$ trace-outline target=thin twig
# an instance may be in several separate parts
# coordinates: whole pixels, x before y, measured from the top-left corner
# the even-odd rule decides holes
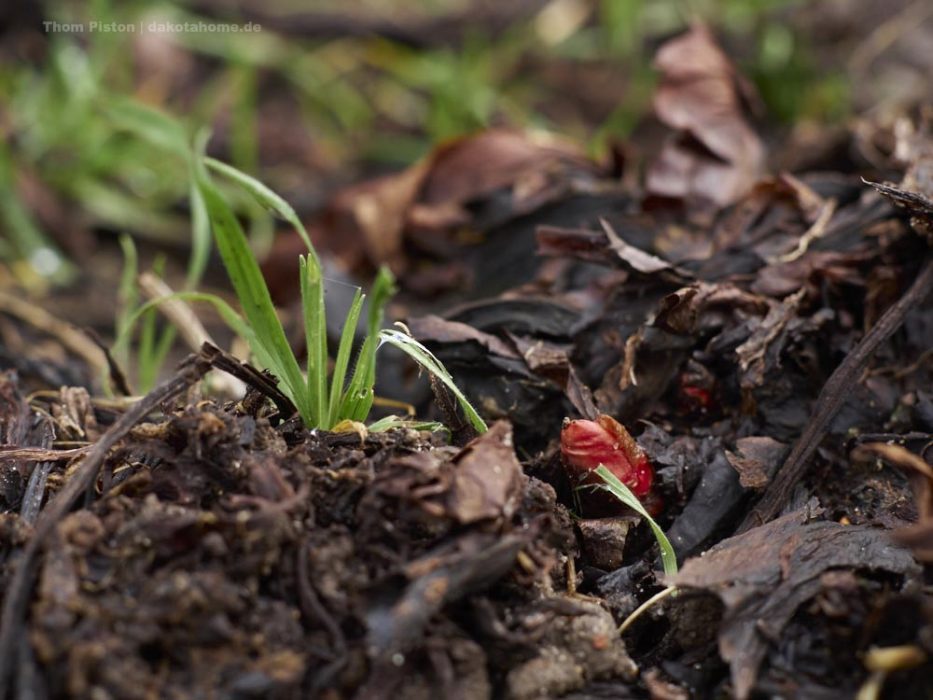
[[[40,550],[57,525],[94,481],[107,454],[133,427],[164,402],[180,394],[201,378],[210,367],[204,356],[188,358],[175,376],[149,393],[130,409],[99,439],[80,466],[57,495],[40,514],[33,536],[26,545],[6,588],[0,623],[0,698],[6,698],[10,673],[17,656],[18,646],[25,641],[21,629],[24,621],[32,583],[36,573]]]
[[[672,595],[678,590],[676,586],[669,586],[647,600],[637,608],[623,621],[618,630],[620,635],[624,634],[627,629],[645,612],[659,602]]]
[[[10,447],[4,446],[0,447],[0,463],[16,460],[37,461],[57,461],[68,460],[85,454],[91,450],[91,445],[71,449],[59,450],[37,447]]]
[[[294,404],[277,386],[275,381],[250,365],[225,352],[219,348],[209,343],[204,343],[201,350],[202,355],[207,358],[213,367],[228,373],[271,399],[281,414],[283,419],[287,419],[296,413],[297,409]]]
[[[797,244],[793,250],[785,254],[778,257],[777,262],[782,263],[789,263],[801,257],[809,248],[812,243],[825,235],[828,226],[837,208],[837,200],[830,199],[825,201],[816,220],[804,234],[800,238]]]
[[[819,445],[830,422],[850,392],[851,386],[877,348],[899,328],[909,310],[918,303],[923,301],[933,288],[933,255],[928,255],[920,272],[910,287],[896,303],[890,307],[832,374],[821,390],[813,416],[788,457],[767,488],[761,500],[749,513],[738,529],[737,535],[773,519],[788,500],[795,486],[803,476],[808,465],[808,460]]]

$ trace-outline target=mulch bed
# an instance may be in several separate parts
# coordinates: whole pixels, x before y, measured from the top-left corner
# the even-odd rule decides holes
[[[738,78],[702,29],[661,48],[658,118],[672,134],[635,182],[623,163],[596,165],[562,146],[495,131],[447,145],[414,170],[342,191],[316,224],[320,236],[344,236],[346,267],[390,261],[400,269],[411,332],[433,349],[492,425],[482,436],[471,435],[440,392],[451,434],[398,429],[381,433],[308,431],[269,401],[259,380],[242,402],[225,403],[201,394],[200,378],[219,358],[205,349],[139,404],[97,398],[79,386],[29,394],[74,361],[8,359],[0,385],[0,563],[4,604],[0,640],[0,692],[17,697],[625,698],[750,697],[926,697],[933,694],[933,611],[928,564],[933,561],[933,297],[933,145],[922,116],[863,129],[802,172],[763,177],[768,154],[745,120]],[[652,506],[677,551],[681,571],[664,578],[651,530],[632,511],[578,488],[559,453],[564,418],[613,415],[633,433],[655,470]],[[671,584],[678,588],[619,633],[618,626],[645,601]],[[360,197],[385,210],[369,228],[353,218]],[[391,372],[382,393],[403,395],[407,384]],[[699,54],[708,74],[689,73]]]

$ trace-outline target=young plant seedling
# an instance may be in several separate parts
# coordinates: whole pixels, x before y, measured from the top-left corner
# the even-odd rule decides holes
[[[624,426],[608,415],[601,415],[595,420],[566,420],[561,433],[561,452],[564,463],[571,477],[584,482],[580,488],[593,488],[607,491],[622,503],[642,516],[650,526],[659,544],[664,572],[669,575],[677,572],[676,555],[667,537],[650,515],[643,502],[660,505],[652,489],[654,470],[647,456]]]
[[[377,350],[384,343],[400,349],[443,382],[454,394],[472,425],[480,432],[486,431],[486,425],[454,382],[448,371],[429,350],[409,335],[394,329],[381,329],[385,306],[394,291],[394,278],[386,267],[380,270],[373,285],[367,321],[367,334],[347,382],[354,336],[365,297],[358,289],[344,322],[328,384],[328,350],[324,296],[324,281],[320,262],[301,220],[287,202],[259,181],[220,161],[205,158],[197,162],[196,181],[212,226],[215,242],[245,316],[245,320],[233,321],[234,329],[245,337],[258,361],[280,380],[282,390],[293,402],[307,428],[329,429],[345,420],[363,422],[373,406]],[[292,225],[305,243],[308,254],[299,258],[300,289],[307,351],[306,372],[302,370],[288,342],[259,266],[236,216],[210,177],[208,168],[230,179]],[[230,321],[229,308],[221,312]]]

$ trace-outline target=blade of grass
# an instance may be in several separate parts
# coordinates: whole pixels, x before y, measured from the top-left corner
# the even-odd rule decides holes
[[[227,164],[212,158],[208,157],[202,160],[206,166],[236,182],[249,192],[267,208],[277,213],[286,221],[294,227],[308,249],[309,255],[313,257],[315,265],[319,265],[316,253],[306,229],[294,210],[284,199],[260,181],[237,169]]]
[[[211,304],[231,330],[246,341],[252,348],[255,344],[259,350],[252,350],[256,355],[257,362],[263,367],[270,367],[271,363],[262,346],[257,340],[253,331],[240,315],[223,299],[213,294],[197,292],[177,292],[150,300],[134,311],[127,319],[125,327],[115,342],[115,347],[120,347],[126,344],[136,325],[144,315],[153,310],[161,304],[174,299],[197,302],[203,302]]]
[[[198,186],[203,197],[212,225],[216,244],[246,318],[254,333],[251,348],[258,354],[264,354],[270,363],[268,367],[282,382],[283,388],[298,408],[306,423],[311,417],[309,396],[301,370],[287,339],[258,264],[253,255],[241,226],[224,198],[203,172],[199,174]]]
[[[159,377],[159,373],[174,342],[177,334],[177,329],[173,326],[167,326],[157,338],[151,349],[147,365],[139,369],[139,384],[141,392],[148,393],[155,385]]]
[[[193,167],[191,171],[192,177],[189,194],[189,203],[192,220],[192,234],[191,249],[186,277],[186,286],[190,289],[195,288],[201,280],[208,263],[211,248],[210,223],[204,199],[195,181]]]
[[[456,385],[452,377],[443,365],[425,346],[409,335],[394,329],[385,329],[379,332],[380,344],[387,343],[403,351],[425,369],[434,375],[453,393],[471,424],[478,432],[483,433],[487,431],[487,426],[462,392]]]
[[[326,312],[324,302],[323,279],[320,273],[320,268],[311,257],[300,256],[299,262],[300,285],[307,354],[307,391],[309,395],[310,413],[310,425],[321,426],[327,418],[328,405],[327,398],[327,369],[328,355],[326,325]]]
[[[168,114],[144,104],[132,98],[109,95],[102,106],[105,114],[117,127],[139,136],[158,148],[188,160],[191,153],[185,128],[181,122]]]
[[[358,288],[355,293],[349,310],[345,319],[338,347],[331,383],[327,421],[324,426],[328,428],[336,424],[340,419],[338,412],[343,394],[346,374],[355,337],[357,324],[365,297]]]
[[[371,409],[374,399],[374,381],[370,381],[371,370],[375,365],[375,352],[378,340],[373,336],[367,336],[364,341],[351,380],[342,397],[339,414],[345,418],[356,421],[364,421]]]
[[[404,428],[419,431],[429,431],[434,432],[441,431],[445,431],[449,433],[449,429],[441,423],[434,421],[420,421],[401,418],[397,416],[391,415],[374,422],[366,428],[371,432],[380,432],[395,429]]]
[[[127,328],[131,316],[139,301],[138,289],[136,280],[139,273],[138,266],[138,254],[132,237],[127,234],[122,234],[119,239],[124,261],[118,289],[118,308],[115,328],[117,337],[121,337]],[[126,352],[119,351],[115,343],[113,352],[115,359],[122,364],[126,364],[128,358]]]
[[[383,323],[385,306],[395,291],[394,277],[388,268],[381,267],[371,289],[367,323],[367,335],[360,351],[350,383],[342,397],[339,416],[359,421],[365,420],[371,410],[374,398],[375,370],[376,360],[375,355],[379,345],[378,333]]]
[[[210,134],[208,128],[201,128],[195,134],[188,164],[190,182],[189,187],[189,204],[191,215],[191,249],[186,277],[186,289],[195,289],[202,278],[210,257],[211,243],[211,235],[210,220],[203,196],[198,185],[200,175],[206,175],[202,162]]]
[[[156,334],[156,326],[157,318],[154,310],[142,316],[136,356],[136,367],[137,381],[140,391],[145,392],[152,377],[152,366]]]
[[[644,518],[651,528],[657,540],[659,545],[664,572],[668,575],[676,574],[678,570],[676,555],[670,542],[663,531],[645,509],[634,493],[609,470],[601,465],[594,471],[605,483],[595,487],[606,490],[627,506],[635,511]]]
[[[137,355],[136,371],[139,390],[144,393],[148,392],[156,382],[160,368],[175,338],[175,330],[172,326],[167,327],[159,334],[158,329],[158,320],[154,310],[142,316],[142,325],[140,333]],[[153,265],[153,273],[161,277],[164,271],[166,260],[164,256],[160,255],[156,259]]]

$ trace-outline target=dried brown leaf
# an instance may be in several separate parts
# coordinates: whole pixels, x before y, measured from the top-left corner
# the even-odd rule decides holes
[[[511,426],[504,420],[492,425],[487,433],[483,434],[468,445],[454,458],[455,470],[447,500],[448,513],[463,525],[483,520],[507,520],[515,510],[521,492],[523,472],[514,452]]]
[[[908,551],[892,545],[889,534],[876,528],[844,526],[834,522],[807,522],[813,513],[809,506],[724,541],[702,556],[689,559],[672,581],[674,585],[707,589],[720,597],[727,606],[719,637],[720,652],[730,666],[736,698],[748,698],[756,681],[758,668],[768,652],[769,640],[777,638],[800,606],[817,594],[823,586],[822,575],[831,570],[860,570],[881,571],[907,578],[917,577],[919,569]]]
[[[742,101],[744,86],[735,68],[716,43],[710,31],[698,23],[686,33],[665,43],[656,54],[655,66],[661,73],[661,80],[655,95],[654,108],[659,119],[677,132],[677,138],[668,142],[648,171],[646,190],[650,195],[683,200],[698,200],[707,206],[722,207],[738,200],[753,184],[762,171],[764,163],[764,150],[761,142],[744,117]]]

